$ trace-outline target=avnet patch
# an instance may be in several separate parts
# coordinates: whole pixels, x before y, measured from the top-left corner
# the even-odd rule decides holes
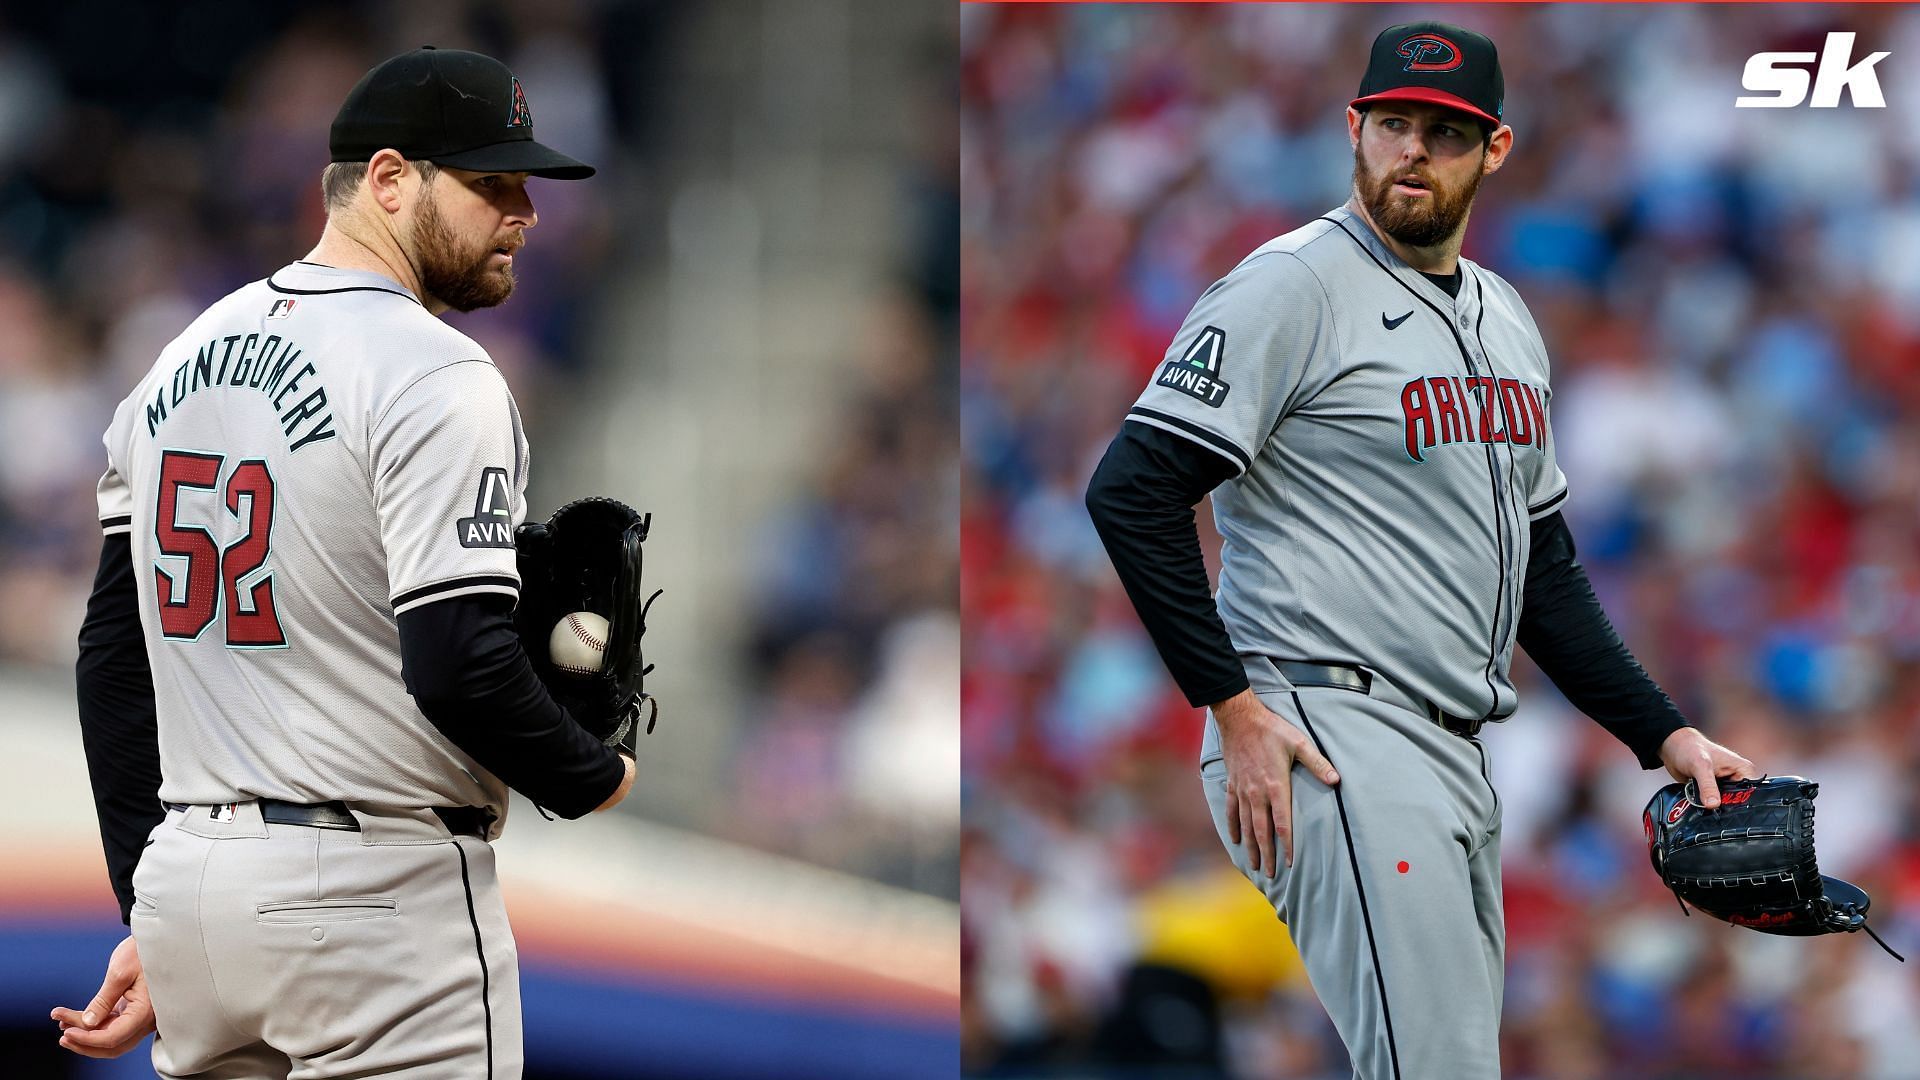
[[[1164,363],[1155,384],[1181,392],[1211,407],[1219,408],[1231,388],[1218,377],[1225,350],[1225,332],[1218,327],[1206,326],[1180,359]]]

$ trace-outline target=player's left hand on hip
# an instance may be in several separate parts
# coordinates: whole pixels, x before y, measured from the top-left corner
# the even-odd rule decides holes
[[[1679,782],[1694,781],[1703,807],[1716,808],[1720,801],[1717,780],[1724,778],[1758,778],[1760,774],[1751,761],[1732,750],[1712,741],[1696,728],[1684,727],[1671,733],[1662,743],[1660,757],[1672,777]]]
[[[110,959],[102,988],[81,1011],[56,1006],[50,1016],[61,1025],[60,1046],[83,1056],[95,1058],[117,1057],[134,1048],[157,1028],[143,970],[134,939],[130,935],[116,947]]]

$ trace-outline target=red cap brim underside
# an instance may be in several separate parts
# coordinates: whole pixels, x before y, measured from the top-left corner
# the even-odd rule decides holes
[[[1393,100],[1416,101],[1445,107],[1464,112],[1478,119],[1499,127],[1503,122],[1453,94],[1433,88],[1415,86],[1398,88],[1356,99],[1350,102],[1350,107],[1358,108],[1371,103]]]

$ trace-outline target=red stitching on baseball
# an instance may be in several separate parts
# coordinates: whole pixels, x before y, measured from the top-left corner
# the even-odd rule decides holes
[[[569,615],[566,620],[567,624],[575,636],[594,649],[604,651],[605,643],[592,636],[578,621],[576,615]]]

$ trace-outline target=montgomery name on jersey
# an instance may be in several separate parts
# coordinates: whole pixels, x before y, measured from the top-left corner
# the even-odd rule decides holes
[[[173,370],[171,380],[161,380],[144,411],[148,435],[157,435],[160,425],[167,419],[169,407],[176,409],[192,394],[210,387],[247,387],[269,397],[293,452],[314,441],[337,437],[324,385],[317,385],[289,405],[289,399],[303,390],[303,382],[318,373],[310,361],[295,368],[305,355],[301,345],[276,333],[255,332],[214,337],[201,344],[190,359],[182,360]],[[295,303],[291,300],[280,300],[266,318],[286,318]]]

